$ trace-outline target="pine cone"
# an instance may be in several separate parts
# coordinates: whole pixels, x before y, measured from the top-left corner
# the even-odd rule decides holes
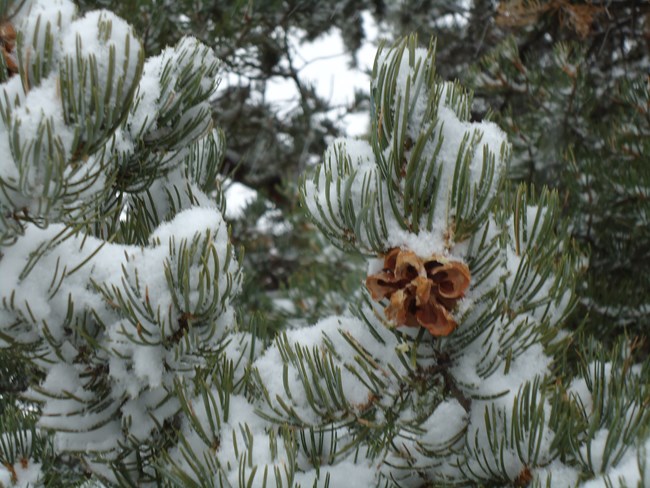
[[[462,298],[470,283],[471,276],[468,267],[463,262],[450,260],[441,255],[434,255],[424,260],[411,251],[394,248],[385,255],[383,270],[367,277],[366,286],[375,301],[390,299],[389,305],[384,309],[385,316],[399,326],[424,327],[433,335],[437,337],[448,335],[458,326],[451,313],[457,302]]]

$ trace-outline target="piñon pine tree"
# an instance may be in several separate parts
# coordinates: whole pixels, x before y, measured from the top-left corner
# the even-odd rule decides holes
[[[253,486],[428,486],[549,483],[566,471],[572,476],[566,486],[577,481],[579,471],[555,462],[561,454],[554,437],[568,403],[554,383],[552,353],[561,348],[563,335],[559,327],[573,305],[572,289],[577,272],[565,232],[558,220],[557,195],[544,191],[536,198],[523,187],[511,191],[502,186],[509,150],[505,135],[494,124],[469,122],[471,96],[458,85],[437,79],[432,51],[419,49],[413,36],[377,54],[371,88],[373,125],[369,140],[338,139],[329,148],[314,175],[303,182],[303,200],[315,223],[337,247],[369,256],[364,292],[349,313],[326,318],[310,327],[287,331],[253,359],[248,386],[234,387],[247,374],[232,366],[225,384],[220,372],[211,391],[184,398],[188,417],[180,429],[186,445],[171,456],[173,481],[192,486]]]
[[[223,201],[216,179],[225,141],[213,126],[209,102],[214,90],[218,62],[212,51],[190,37],[148,59],[129,25],[108,11],[91,11],[79,19],[71,2],[17,1],[2,3],[3,40],[0,200],[0,340],[6,357],[24,361],[30,388],[21,396],[1,396],[0,484],[8,486],[99,484],[114,486],[539,486],[644,484],[647,456],[647,368],[634,364],[624,342],[615,360],[587,340],[561,328],[574,305],[579,263],[560,217],[557,193],[507,185],[504,180],[511,149],[506,136],[492,121],[471,122],[471,93],[436,76],[433,44],[422,50],[413,36],[378,51],[371,82],[371,132],[368,139],[337,139],[326,151],[322,162],[302,183],[303,204],[317,227],[341,252],[367,259],[366,279],[349,298],[349,309],[306,326],[301,320],[269,342],[259,331],[265,323],[242,323],[234,312],[242,275],[222,217]],[[569,362],[566,351],[577,340],[581,360]]]

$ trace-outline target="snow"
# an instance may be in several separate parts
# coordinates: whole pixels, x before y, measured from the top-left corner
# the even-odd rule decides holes
[[[239,486],[239,480],[243,477],[251,482],[246,486],[259,487],[263,486],[264,472],[267,468],[272,479],[276,468],[286,466],[289,460],[281,439],[273,442],[266,423],[255,414],[253,406],[244,396],[234,394],[227,396],[226,405],[222,403],[224,396],[215,388],[207,393],[215,402],[205,402],[200,396],[190,400],[193,421],[191,425],[187,419],[183,419],[182,430],[186,440],[186,445],[201,459],[205,456],[216,456],[231,486]],[[170,451],[171,458],[187,477],[194,474],[180,446]]]
[[[123,418],[123,425],[127,426],[129,435],[142,442],[146,442],[160,425],[161,420],[171,418],[180,410],[179,399],[170,396],[168,392],[160,388],[154,388],[143,392],[136,398],[132,398],[126,401],[121,407],[121,411]]]
[[[560,488],[572,488],[579,486],[586,488],[585,484],[579,485],[578,484],[580,473],[576,468],[568,466],[556,459],[547,466],[536,470],[534,474],[535,480],[540,484],[537,486],[550,486]]]
[[[369,119],[367,113],[347,113],[347,107],[353,102],[355,91],[366,91],[376,50],[375,46],[379,40],[379,28],[369,12],[365,11],[360,13],[366,40],[356,55],[356,67],[350,67],[350,54],[346,52],[340,33],[334,29],[309,42],[299,42],[303,32],[298,31],[290,33],[290,50],[302,83],[313,86],[318,95],[328,101],[333,108],[327,115],[334,119],[341,117],[341,125],[345,133],[350,136],[359,136],[367,133],[369,128]],[[298,89],[293,81],[282,78],[271,79],[264,97],[275,106],[280,113],[292,110],[299,100]],[[239,82],[234,74],[224,75],[222,89]]]
[[[61,62],[61,75],[75,95],[76,103],[84,103],[89,116],[98,116],[91,108],[94,104],[90,87],[93,86],[97,91],[96,96],[103,100],[107,108],[104,112],[109,113],[117,107],[122,107],[130,95],[130,89],[139,82],[139,59],[142,54],[142,47],[131,27],[128,23],[111,12],[103,10],[90,11],[83,17],[72,22],[61,40],[63,58]],[[113,84],[122,82],[122,90],[117,90]],[[116,123],[110,115],[105,123]],[[62,99],[65,105],[67,101],[64,95]],[[125,49],[127,41],[129,48]],[[114,72],[109,71],[114,66]]]
[[[161,87],[160,78],[163,67],[163,61],[162,54],[154,57],[148,57],[143,66],[143,72],[134,99],[133,109],[129,113],[127,124],[131,137],[138,140],[143,135],[154,131],[158,128],[156,116],[160,110],[159,99],[161,91]]]
[[[610,446],[607,446],[610,433],[608,429],[598,429],[591,440],[580,447],[580,456],[596,474],[605,470],[606,466],[603,459],[604,451]]]
[[[391,99],[393,105],[376,107],[377,127],[382,133],[378,139],[373,137],[370,141],[345,138],[334,141],[326,152],[320,173],[304,187],[308,208],[313,217],[331,230],[336,239],[346,243],[353,234],[359,245],[370,253],[397,247],[408,247],[423,256],[446,253],[450,238],[453,244],[453,220],[470,218],[485,212],[495,197],[497,184],[504,169],[509,147],[504,132],[491,122],[472,123],[467,120],[469,98],[451,83],[438,83],[428,87],[424,81],[432,66],[426,50],[417,48],[412,57],[398,48],[380,52],[375,67],[376,76],[371,86],[375,100]],[[367,233],[368,224],[358,227],[355,221],[361,214],[370,222],[370,216],[379,230],[381,243]],[[430,209],[409,226],[403,224],[411,220],[409,207],[426,204]],[[467,157],[468,179],[461,188],[455,176]],[[472,195],[464,207],[459,207],[452,196],[459,191]],[[418,162],[407,141],[413,144],[423,144],[423,156]],[[396,209],[391,206],[387,186],[397,186]],[[397,127],[387,134],[383,119],[396,120]],[[437,189],[435,201],[431,200],[434,181]],[[482,204],[478,203],[478,194],[486,196]],[[407,174],[412,174],[412,183],[407,186]],[[467,141],[466,154],[459,149],[464,145]],[[404,162],[398,160],[403,150]]]
[[[464,409],[456,399],[450,399],[443,402],[436,407],[432,415],[424,422],[419,426],[425,432],[421,438],[421,442],[426,443],[428,449],[435,450],[440,450],[454,443],[454,439],[458,439],[467,425],[467,415]]]
[[[646,439],[635,449],[632,448],[628,449],[620,461],[605,473],[600,473],[592,480],[585,482],[581,488],[604,488],[614,486],[641,486],[642,481],[647,482],[650,477],[650,468],[647,461],[650,450],[650,439]]]
[[[163,348],[159,347],[146,347],[141,349],[133,356],[134,366],[134,370],[133,371],[137,377],[143,379],[143,383],[149,385],[150,388],[156,388],[160,386],[162,381],[162,370],[161,366],[163,363]]]
[[[25,488],[30,488],[38,485],[42,481],[43,475],[41,468],[42,467],[41,463],[37,463],[30,460],[25,460],[25,462],[17,462],[11,466],[11,470],[6,466],[0,463],[0,486],[6,487]]]
[[[4,156],[0,164],[0,174],[12,187],[3,192],[3,204],[11,208],[24,208],[30,215],[59,220],[64,209],[77,219],[84,206],[81,202],[93,202],[104,190],[108,159],[96,154],[72,164],[66,164],[77,151],[97,143],[106,134],[97,132],[93,123],[80,123],[75,113],[82,111],[92,120],[101,120],[101,125],[114,129],[120,120],[119,108],[124,106],[125,97],[130,96],[130,89],[138,82],[141,45],[126,22],[108,11],[95,11],[75,20],[76,8],[73,2],[36,0],[23,3],[14,20],[23,37],[21,51],[26,68],[27,78],[15,76],[2,86],[3,96],[0,103],[7,116],[0,124],[0,148]],[[42,51],[48,36],[54,47],[51,60]],[[53,155],[42,149],[47,146],[55,148]],[[116,68],[109,77],[111,62]],[[125,49],[124,44],[128,39],[130,48]],[[96,107],[96,100],[106,102]],[[11,132],[11,145],[7,139]]]
[[[333,361],[333,366],[341,372],[339,388],[346,405],[362,410],[373,393],[367,385],[372,384],[363,369],[359,367],[356,349],[351,346],[346,337],[351,337],[364,347],[377,364],[381,365],[385,381],[390,382],[389,365],[397,372],[405,371],[394,352],[397,346],[394,336],[387,331],[380,331],[386,342],[382,344],[376,340],[362,322],[355,318],[342,316],[333,316],[322,320],[315,325],[288,331],[262,354],[254,363],[262,384],[274,405],[277,399],[289,400],[293,410],[304,423],[317,425],[319,421],[318,413],[310,402],[308,388],[315,392],[314,387],[305,385],[300,364],[295,355],[310,354],[325,361]],[[309,374],[309,379],[328,392],[327,381],[332,381],[322,377],[315,377]],[[319,396],[315,393],[316,403],[320,403]],[[326,409],[331,406],[322,406]]]
[[[43,33],[43,27],[48,26],[49,34],[55,45],[61,45],[63,33],[68,29],[77,14],[76,4],[67,0],[32,0],[24,3],[14,20],[17,25],[17,31],[22,33],[24,41],[31,49],[23,48],[23,63],[33,66],[39,59],[32,55],[30,57],[30,52],[42,52],[47,38]],[[52,51],[54,64],[50,68],[56,65],[60,52],[57,48]],[[44,64],[39,64],[39,72],[43,69]],[[30,68],[28,73],[33,73],[35,68]],[[49,74],[41,72],[41,76],[45,77]]]
[[[118,449],[121,442],[125,441],[119,421],[114,421],[99,425],[96,430],[84,415],[84,423],[78,424],[74,431],[58,430],[54,438],[54,446],[56,451],[87,452],[91,452],[114,451]],[[70,420],[64,424],[57,424],[53,422],[49,422],[47,417],[43,416],[39,422],[39,426],[45,429],[65,429]],[[101,422],[105,419],[95,419],[91,417],[91,420]],[[74,416],[75,422],[79,416]]]
[[[0,264],[0,295],[8,301],[12,292],[14,307],[12,312],[56,343],[61,340],[65,358],[74,360],[84,346],[83,338],[69,335],[65,328],[69,296],[74,296],[76,305],[73,315],[80,319],[91,311],[104,323],[105,333],[97,331],[98,352],[97,365],[101,364],[103,355],[108,354],[108,381],[112,382],[113,405],[105,405],[93,414],[88,410],[99,400],[88,386],[87,365],[57,362],[49,366],[46,378],[40,387],[30,392],[30,397],[44,402],[40,426],[57,430],[55,444],[59,450],[114,450],[124,439],[124,425],[131,436],[145,440],[153,429],[179,410],[177,402],[167,399],[178,377],[193,378],[195,365],[201,364],[201,357],[193,358],[194,351],[162,346],[178,328],[173,307],[175,292],[166,276],[175,277],[175,259],[186,259],[188,273],[181,278],[188,290],[177,305],[197,315],[203,313],[207,298],[220,302],[220,294],[236,293],[239,286],[235,256],[228,257],[227,230],[219,212],[212,208],[192,208],[179,213],[173,220],[162,225],[155,231],[147,248],[104,243],[94,238],[78,236],[53,244],[41,258],[40,265],[20,278],[21,273],[31,253],[41,245],[50,243],[64,227],[53,224],[44,230],[29,225],[17,244],[6,249]],[[188,331],[189,345],[200,341],[202,350],[217,346],[232,321],[232,314],[218,305],[211,315],[210,326],[190,327]],[[93,282],[101,284],[117,304],[121,298],[131,297],[138,306],[131,311],[138,317],[138,326],[121,317],[92,286]],[[81,266],[75,273],[66,274],[59,263],[67,263],[71,270],[90,256],[94,256],[92,265]],[[206,257],[185,253],[189,246],[206,246]],[[202,298],[195,290],[202,282],[212,293]],[[49,283],[62,281],[56,293],[52,294]],[[65,275],[53,280],[52,274],[57,272]],[[153,315],[147,313],[144,304],[154,311]],[[137,336],[139,326],[146,336]],[[58,397],[62,391],[71,394]],[[32,334],[24,337],[33,341]]]
[[[20,189],[38,195],[56,197],[61,181],[61,174],[66,158],[70,155],[74,134],[73,130],[60,124],[52,124],[51,121],[63,120],[63,111],[61,105],[50,102],[56,99],[56,75],[52,75],[44,84],[29,91],[24,100],[24,105],[15,107],[12,114],[11,125],[7,129],[13,131],[15,150],[9,152],[21,158],[17,160],[20,170],[20,176],[16,178],[15,170],[9,169],[2,172],[18,180]],[[47,158],[44,151],[39,151],[38,140],[46,144],[58,144],[59,152],[55,158]],[[31,213],[40,214],[42,211],[40,207],[41,201],[36,199],[29,204]],[[17,195],[15,203],[28,202]],[[42,134],[48,125],[52,132],[47,135]],[[12,162],[5,162],[9,166]]]

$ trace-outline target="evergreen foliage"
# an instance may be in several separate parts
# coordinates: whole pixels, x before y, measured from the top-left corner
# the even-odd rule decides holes
[[[78,18],[73,3],[24,2],[5,6],[4,16],[20,32],[14,52],[20,70],[3,83],[2,104],[2,258],[0,262],[2,281],[2,346],[23,350],[21,357],[45,378],[27,391],[24,398],[38,404],[38,434],[8,429],[3,457],[7,482],[36,474],[39,465],[48,476],[57,460],[72,457],[82,464],[70,474],[93,473],[109,481],[120,479],[110,469],[122,465],[126,476],[153,480],[149,459],[169,443],[179,407],[173,392],[177,381],[200,375],[220,349],[223,332],[234,325],[230,298],[240,286],[238,264],[216,201],[204,193],[213,183],[223,152],[223,135],[213,127],[209,98],[214,90],[218,61],[211,50],[189,37],[145,62],[142,44],[125,21],[106,11],[94,11]],[[15,406],[2,418],[11,426],[36,407]],[[24,449],[18,456],[14,443],[21,439]],[[55,434],[37,442],[48,429]],[[52,442],[55,455],[44,448]],[[34,456],[24,453],[34,445]]]
[[[508,133],[514,145],[511,176],[520,181],[551,185],[563,193],[564,209],[571,223],[571,233],[590,256],[587,275],[582,286],[578,321],[587,316],[586,328],[601,340],[615,342],[620,335],[647,337],[648,312],[647,299],[650,293],[648,250],[649,246],[647,189],[650,182],[646,140],[648,132],[647,25],[648,5],[643,3],[617,2],[515,2],[503,2],[496,18],[496,24],[509,29],[510,34],[484,57],[467,81],[481,98],[500,109],[497,115],[501,125]]]
[[[361,19],[355,12],[359,2],[350,1],[343,7],[326,2],[232,1],[183,1],[175,2],[145,1],[81,0],[77,2],[81,12],[99,8],[106,8],[129,20],[141,35],[144,48],[148,55],[156,54],[167,45],[176,44],[183,35],[191,35],[213,48],[222,62],[218,76],[235,80],[210,98],[214,119],[223,131],[228,143],[224,153],[223,172],[229,179],[256,188],[260,201],[233,223],[233,241],[238,244],[247,241],[246,252],[241,255],[247,269],[242,286],[240,312],[244,323],[254,322],[263,314],[266,327],[271,332],[280,329],[287,319],[299,320],[306,309],[319,316],[328,310],[305,307],[305,303],[320,302],[320,289],[309,284],[331,273],[328,266],[321,266],[325,257],[334,253],[314,231],[298,207],[297,177],[310,161],[318,160],[325,148],[327,138],[339,133],[338,125],[328,117],[332,107],[299,74],[299,61],[295,59],[295,46],[290,37],[299,31],[302,39],[313,39],[330,29],[333,21],[345,30],[347,39],[356,46],[361,42]],[[291,80],[298,94],[295,108],[285,113],[279,113],[276,105],[265,94],[276,79]],[[340,295],[331,292],[327,303],[336,309],[345,307],[348,289],[342,288]],[[355,262],[345,263],[347,283],[362,274]]]
[[[495,12],[483,1],[466,10],[441,1],[422,4],[450,18],[472,12],[466,27],[434,22],[444,39],[500,38],[501,42],[470,72],[464,60],[438,71],[435,40],[422,49],[415,34],[378,48],[367,98],[371,124],[367,138],[325,140],[331,128],[282,148],[274,131],[260,132],[256,143],[273,145],[269,158],[302,150],[324,152],[321,163],[305,170],[298,190],[310,224],[290,210],[295,187],[276,187],[279,166],[268,167],[266,192],[230,230],[225,218],[224,173],[251,183],[257,163],[231,171],[251,135],[225,116],[226,131],[215,128],[214,115],[239,103],[233,94],[215,97],[220,59],[254,78],[287,68],[279,59],[290,54],[286,33],[296,24],[312,37],[330,28],[323,18],[341,18],[346,41],[354,48],[363,35],[355,9],[371,7],[362,2],[328,3],[203,3],[189,16],[189,2],[165,3],[169,16],[154,16],[157,2],[101,3],[140,25],[142,38],[117,14],[64,0],[0,0],[0,299],[0,486],[376,486],[381,487],[470,486],[646,486],[650,444],[646,324],[648,277],[638,271],[647,265],[648,173],[645,155],[649,102],[647,80],[618,79],[588,47],[544,36],[544,26],[558,22],[553,35],[600,36],[600,7],[564,2],[501,2]],[[414,7],[409,0],[396,4],[371,2],[374,16],[389,16],[396,32],[418,19],[397,15]],[[302,89],[302,127],[310,127],[318,107],[313,91]],[[610,7],[624,32],[636,7],[615,3]],[[495,117],[507,134],[482,110],[486,100],[503,102]],[[461,83],[443,80],[458,73],[478,91],[480,104]],[[531,37],[522,45],[502,33],[520,27]],[[443,60],[468,51],[451,44],[442,47]],[[573,239],[590,245],[588,258],[579,256]],[[497,34],[478,20],[495,13]],[[305,169],[305,160],[290,156],[287,167]],[[251,51],[257,53],[252,71],[243,65]],[[645,58],[624,59],[639,70]],[[224,133],[236,140],[229,154]],[[283,231],[262,222],[283,221]],[[636,54],[641,40],[624,48]],[[290,63],[286,75],[300,81]],[[603,112],[612,126],[598,125]]]

